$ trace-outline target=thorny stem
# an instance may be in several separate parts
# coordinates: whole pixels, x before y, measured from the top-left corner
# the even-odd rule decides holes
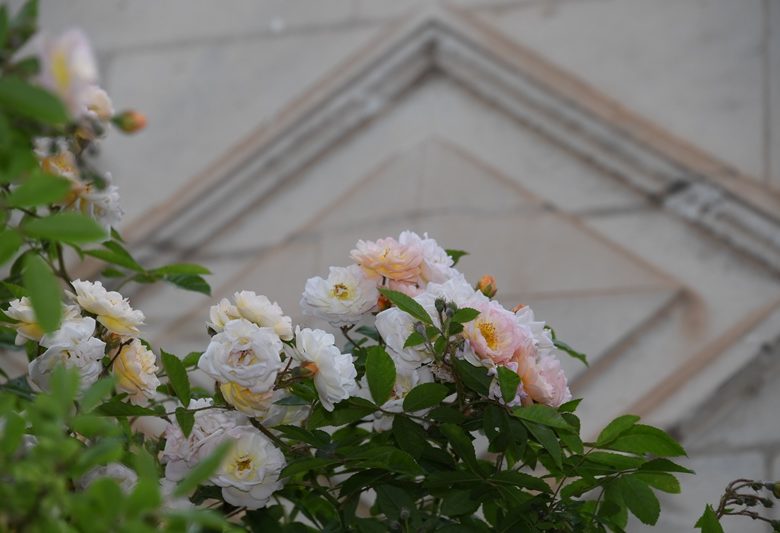
[[[340,330],[346,339],[356,348],[360,348],[360,345],[354,340],[353,340],[349,334],[349,333],[354,327],[354,323],[353,325],[345,326],[341,326]]]

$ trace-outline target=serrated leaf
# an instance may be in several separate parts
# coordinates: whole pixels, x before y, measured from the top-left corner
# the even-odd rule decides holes
[[[617,482],[624,501],[629,510],[642,522],[649,525],[654,525],[657,521],[660,514],[660,504],[652,489],[644,481],[633,475],[628,475],[618,479]]]
[[[440,426],[440,431],[447,439],[455,452],[463,461],[472,472],[480,474],[473,443],[467,434],[461,427],[454,424],[446,423]]]
[[[680,473],[695,474],[694,471],[680,465],[664,458],[655,458],[645,463],[640,467],[640,471],[657,472],[671,472]]]
[[[392,359],[381,346],[373,346],[368,349],[366,363],[366,377],[372,397],[377,405],[383,405],[389,398],[394,386],[396,378],[396,370],[395,365]]]
[[[466,386],[483,396],[487,396],[492,378],[484,367],[477,367],[462,359],[455,359],[454,365],[461,379]]]
[[[702,533],[724,533],[723,528],[719,521],[715,512],[712,507],[708,503],[703,514],[698,520],[695,525],[695,528],[702,530]]]
[[[557,410],[548,406],[540,404],[535,404],[523,407],[518,407],[512,410],[512,414],[516,417],[524,420],[559,429],[568,430],[573,430],[572,426],[565,420]]]
[[[677,494],[681,492],[681,487],[679,481],[672,475],[668,473],[656,472],[645,472],[639,471],[634,474],[634,476],[656,489],[665,492],[673,494]]]
[[[639,416],[627,414],[619,417],[611,421],[601,432],[598,437],[596,444],[597,446],[602,447],[608,444],[632,427],[640,420]]]
[[[400,292],[384,288],[379,288],[380,293],[390,300],[396,307],[412,316],[414,318],[426,324],[432,324],[432,319],[421,305],[410,297]]]
[[[39,172],[34,172],[24,182],[11,192],[7,199],[9,205],[16,207],[29,207],[54,203],[67,195],[72,187],[70,180],[62,177],[47,174]]]
[[[175,274],[171,275],[166,275],[164,279],[180,288],[191,291],[198,292],[210,296],[211,294],[211,289],[209,284],[200,275],[184,274]]]
[[[163,366],[173,389],[182,406],[186,407],[189,405],[191,397],[191,390],[187,371],[180,359],[174,355],[161,350],[161,358]]]
[[[38,238],[64,242],[71,244],[77,244],[104,240],[106,236],[105,230],[94,220],[82,214],[73,212],[61,212],[42,218],[30,220],[22,226],[22,230],[29,235]]]
[[[204,352],[191,352],[185,356],[182,360],[182,364],[186,367],[196,367],[203,353]]]
[[[407,412],[413,412],[436,406],[450,393],[447,387],[438,383],[425,383],[416,386],[408,392],[403,402],[403,409]]]
[[[684,450],[677,441],[665,432],[660,429],[650,426],[640,424],[636,424],[628,429],[606,447],[611,449],[635,453],[639,454],[648,453],[661,457],[673,457],[686,455]]]
[[[520,376],[515,372],[503,366],[499,366],[497,370],[497,378],[503,400],[508,403],[515,399],[520,383]]]
[[[457,323],[464,324],[473,320],[478,317],[480,313],[478,310],[471,308],[459,308],[453,315],[451,319],[452,321]]]
[[[404,344],[404,348],[412,347],[417,346],[424,343],[427,340],[419,332],[413,331],[406,340]]]
[[[563,459],[562,452],[559,442],[554,432],[549,427],[524,420],[523,424],[549,454],[558,468],[561,468]]]
[[[62,305],[61,301],[62,295],[61,289],[50,267],[38,255],[30,254],[25,261],[25,268],[23,274],[23,281],[31,302],[37,321],[45,332],[50,332],[56,330],[60,323],[62,311]]]
[[[175,417],[180,428],[185,437],[189,437],[190,434],[194,425],[194,413],[182,407],[178,407],[175,411]]]

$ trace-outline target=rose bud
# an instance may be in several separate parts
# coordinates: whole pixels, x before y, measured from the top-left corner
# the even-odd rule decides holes
[[[478,282],[475,289],[481,292],[490,299],[497,293],[497,288],[496,281],[494,277],[490,275],[484,275]]]
[[[111,120],[116,127],[125,133],[135,133],[145,128],[147,121],[146,116],[137,111],[129,110],[130,111],[125,111],[114,116]]]
[[[377,300],[377,310],[380,312],[390,308],[392,306],[392,302],[386,297],[384,295],[380,294]]]
[[[526,305],[524,304],[517,304],[512,310],[513,313],[516,313],[526,307]]]

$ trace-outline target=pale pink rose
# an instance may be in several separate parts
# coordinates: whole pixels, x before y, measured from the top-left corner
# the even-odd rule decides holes
[[[417,282],[420,276],[423,254],[419,243],[402,244],[393,238],[389,237],[375,241],[367,241],[359,240],[351,253],[352,259],[370,274],[381,276],[392,280],[413,283]]]
[[[526,330],[518,325],[514,314],[502,307],[499,303],[494,301],[480,302],[475,301],[472,307],[480,311],[480,316],[464,325],[464,335],[470,342],[472,349],[481,360],[489,360],[496,364],[503,364],[511,360],[518,349],[533,341],[528,335]]]
[[[403,245],[407,245],[411,244],[419,246],[422,251],[423,261],[421,265],[421,280],[425,283],[433,282],[436,283],[442,283],[449,279],[457,272],[453,267],[454,261],[438,243],[433,239],[428,237],[427,233],[423,234],[423,238],[411,231],[405,231],[400,234],[398,241]]]
[[[424,291],[416,283],[412,283],[399,281],[390,280],[388,284],[388,288],[392,290],[400,292],[408,296],[413,298],[421,294]]]
[[[533,357],[519,357],[516,361],[518,365],[517,371],[521,378],[523,387],[529,398],[535,402],[553,407],[557,407],[571,399],[571,395],[565,374],[560,366],[560,362],[555,356],[547,355],[537,359]]]

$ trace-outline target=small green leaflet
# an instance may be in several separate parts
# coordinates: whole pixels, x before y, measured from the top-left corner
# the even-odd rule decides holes
[[[518,374],[503,366],[498,366],[498,372],[497,376],[499,385],[503,400],[508,403],[515,399],[520,382],[520,378]]]
[[[37,255],[32,254],[27,256],[23,276],[24,285],[28,292],[37,321],[46,332],[50,332],[56,330],[60,322],[62,310],[61,289],[50,267]]]
[[[469,253],[465,251],[461,250],[453,249],[446,249],[445,251],[449,257],[451,257],[453,261],[453,266],[457,265],[460,259],[464,256],[469,255]]]
[[[379,288],[380,293],[386,297],[401,310],[407,313],[416,319],[427,324],[432,324],[432,319],[420,304],[408,296],[400,292],[384,288]]]
[[[366,377],[372,397],[377,405],[383,405],[389,398],[394,386],[396,377],[396,370],[394,362],[381,346],[372,346],[368,351],[366,362]]]
[[[403,409],[407,412],[413,412],[438,405],[449,393],[447,387],[442,384],[436,383],[424,383],[415,387],[408,392],[403,402]]]
[[[191,396],[190,385],[186,369],[184,365],[180,359],[174,355],[161,350],[161,358],[165,371],[177,397],[183,406],[186,407],[189,405]]]

